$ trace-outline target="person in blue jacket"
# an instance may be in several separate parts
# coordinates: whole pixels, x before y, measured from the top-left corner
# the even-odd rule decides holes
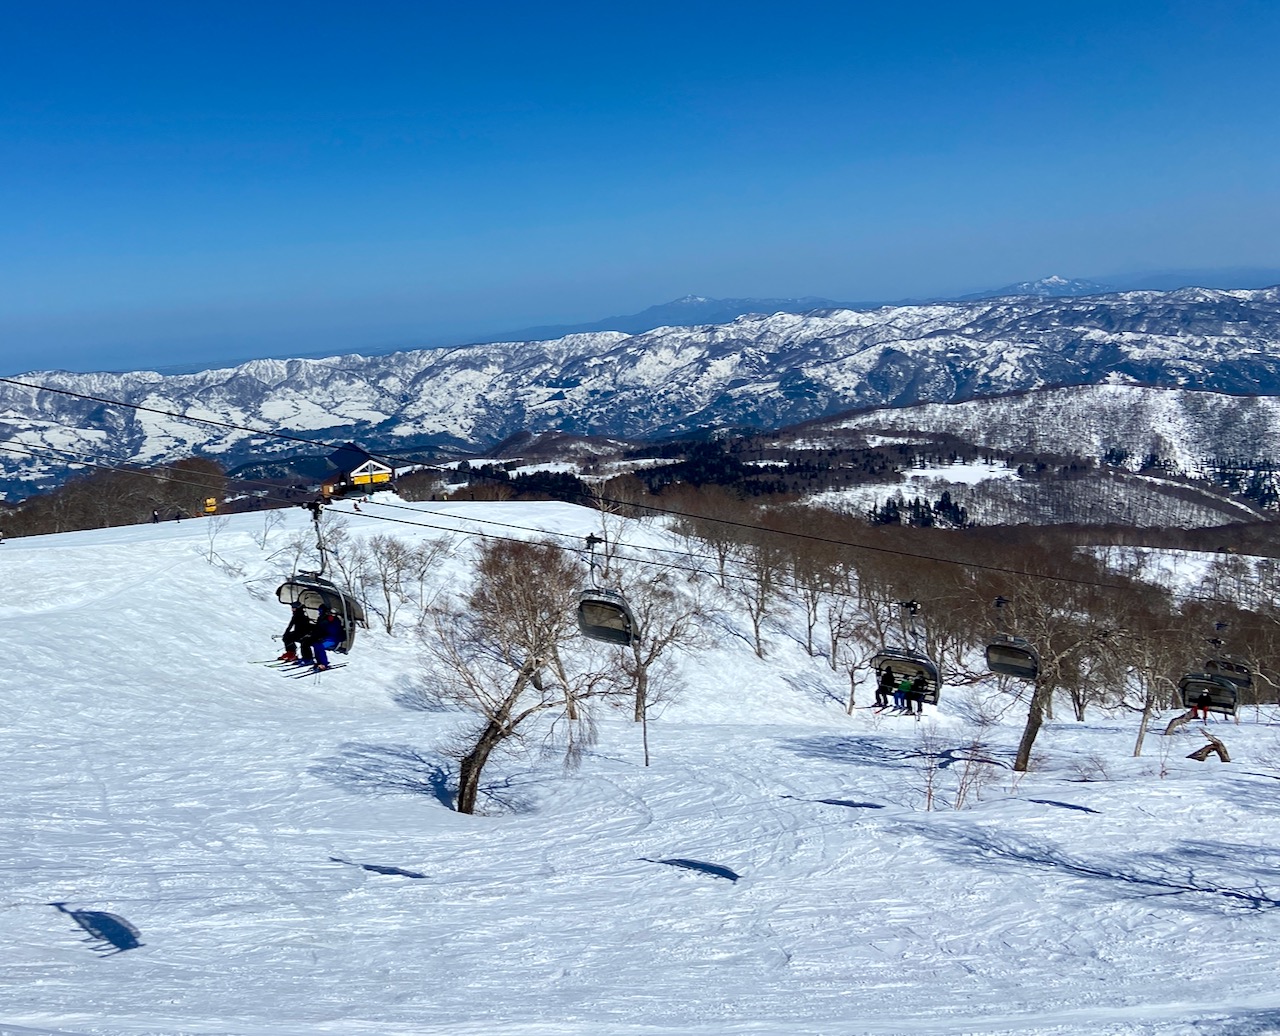
[[[314,655],[316,671],[329,668],[328,651],[335,648],[346,639],[346,631],[341,619],[326,605],[320,605],[319,616],[314,625],[313,631],[306,643],[310,645]]]

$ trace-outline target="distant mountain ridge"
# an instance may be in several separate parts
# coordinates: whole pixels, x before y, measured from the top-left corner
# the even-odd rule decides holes
[[[1032,296],[1048,298],[1069,297],[1102,294],[1119,290],[1115,285],[1090,280],[1062,278],[1056,274],[1034,281],[1025,281],[995,289],[963,295],[958,300],[963,301],[1012,296]]]
[[[504,340],[548,340],[574,334],[614,331],[637,334],[663,327],[678,327],[728,323],[747,314],[804,313],[827,309],[871,310],[879,308],[1010,297],[1034,296],[1048,298],[1075,297],[1131,290],[1175,290],[1186,287],[1204,287],[1223,290],[1264,288],[1280,284],[1280,268],[1239,268],[1150,272],[1103,279],[1064,278],[1055,274],[1033,281],[1024,281],[960,295],[850,302],[812,296],[789,298],[733,298],[717,299],[691,294],[667,303],[651,306],[638,313],[610,317],[586,323],[534,326],[497,335]]]
[[[730,324],[664,328],[636,335],[613,331],[536,341],[309,360],[258,360],[231,368],[185,375],[40,373],[26,379],[68,391],[333,442],[354,439],[375,453],[392,454],[437,448],[481,451],[520,431],[558,431],[634,439],[693,434],[713,428],[777,428],[850,410],[946,403],[1060,386],[1119,383],[1252,396],[1280,396],[1280,288],[1244,291],[1131,292],[1070,298],[1012,297],[860,311],[841,309],[738,317]],[[223,460],[229,466],[302,450],[296,445],[252,434],[0,383],[0,435],[37,450],[38,459],[5,452],[0,463],[11,488],[58,476],[63,468],[46,451],[59,448],[105,463],[151,463],[197,453]]]
[[[800,313],[829,308],[859,308],[821,297],[781,298],[747,298],[713,299],[691,294],[667,303],[652,306],[636,314],[610,317],[589,323],[569,325],[550,325],[521,329],[510,333],[510,337],[521,340],[547,340],[573,334],[613,331],[636,334],[667,326],[690,326],[727,323],[750,313],[768,314],[777,312]]]

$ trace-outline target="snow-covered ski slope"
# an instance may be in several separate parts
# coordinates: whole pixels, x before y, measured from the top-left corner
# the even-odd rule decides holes
[[[755,658],[730,602],[721,600],[714,639],[682,665],[686,691],[651,723],[652,766],[642,766],[640,733],[622,708],[603,718],[599,741],[574,771],[536,748],[492,763],[481,816],[460,816],[447,806],[451,763],[442,751],[465,717],[413,706],[421,650],[410,635],[363,632],[343,671],[297,681],[250,662],[274,656],[287,613],[271,595],[288,562],[269,556],[308,526],[299,509],[269,535],[260,514],[14,540],[0,546],[5,664],[0,672],[0,922],[0,1033],[93,1036],[344,1036],[517,1033],[523,1036],[803,1036],[807,1034],[1255,1034],[1280,1032],[1280,719],[1269,709],[1218,726],[1235,762],[1186,760],[1201,736],[1149,737],[1144,758],[1131,759],[1135,721],[1124,717],[1048,723],[1037,746],[1043,765],[1017,782],[1007,769],[1025,710],[1012,703],[985,740],[998,773],[968,809],[925,811],[923,752],[935,752],[940,800],[953,795],[979,700],[1001,700],[994,687],[947,691],[923,723],[842,709],[847,679],[804,653],[796,629],[771,625],[767,658]],[[600,529],[597,514],[563,504],[417,504],[429,524],[462,526],[477,518],[578,536]],[[55,903],[116,916],[137,929],[142,946],[106,957]],[[434,531],[375,520],[373,504],[348,517],[351,535],[436,536]],[[447,584],[469,580],[466,538],[441,574]],[[628,542],[661,542],[660,529],[627,529]]]

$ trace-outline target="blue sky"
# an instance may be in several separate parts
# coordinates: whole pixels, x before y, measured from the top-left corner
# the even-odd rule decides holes
[[[716,297],[817,295],[853,301],[958,293],[1054,273],[1076,277],[1185,267],[1280,266],[1280,4],[1266,3],[698,3],[79,3],[3,4],[0,62],[0,368],[120,369],[428,344],[537,324],[594,320],[694,293]]]

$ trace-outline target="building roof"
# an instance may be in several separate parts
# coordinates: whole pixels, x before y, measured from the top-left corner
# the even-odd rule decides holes
[[[340,474],[348,474],[367,462],[371,461],[381,467],[389,467],[368,454],[363,448],[354,443],[348,442],[328,456],[325,460]]]

